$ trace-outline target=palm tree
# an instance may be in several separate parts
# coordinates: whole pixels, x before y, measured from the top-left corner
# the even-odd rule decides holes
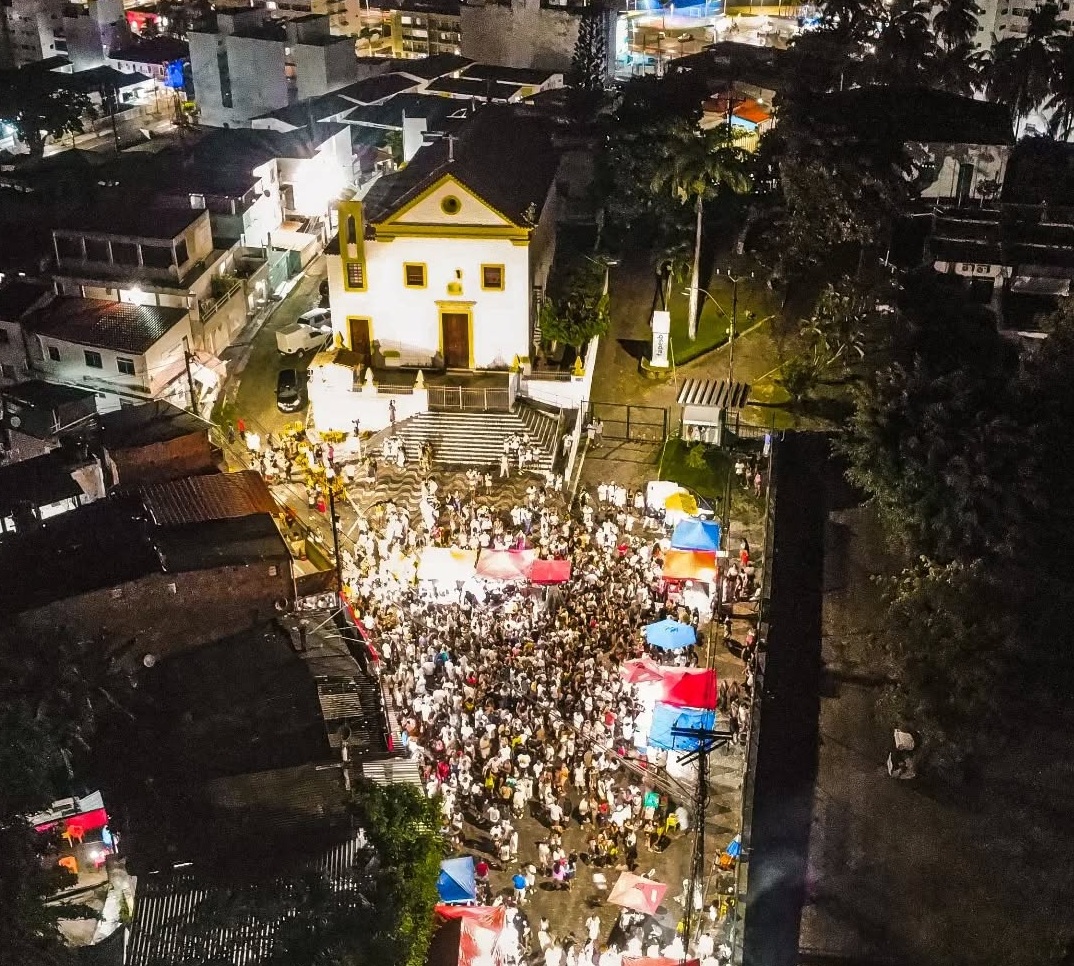
[[[894,0],[886,9],[878,24],[878,33],[874,42],[874,50],[867,60],[866,71],[872,81],[887,84],[911,83],[926,74],[937,51],[936,41],[928,19],[929,3],[925,0]]]
[[[1054,45],[1055,55],[1054,67],[1050,91],[1050,95],[1044,105],[1045,110],[1052,112],[1049,122],[1049,131],[1052,136],[1067,141],[1074,130],[1074,37],[1057,37]]]
[[[1018,118],[1025,118],[1048,98],[1057,57],[1055,41],[1058,30],[1059,8],[1053,3],[1048,3],[1029,13],[1027,33],[1022,37],[1011,37],[1000,41],[994,46],[987,88],[990,97],[1008,104]]]
[[[688,311],[688,336],[691,341],[696,338],[698,317],[699,277],[704,202],[726,189],[737,194],[745,193],[750,187],[746,169],[746,153],[735,145],[736,137],[729,124],[703,131],[685,121],[674,129],[668,143],[668,162],[658,171],[653,184],[654,190],[667,189],[683,204],[693,198],[696,220],[694,254],[691,271]]]
[[[939,89],[969,97],[975,93],[985,76],[989,63],[988,55],[979,50],[970,42],[962,42],[942,49],[937,53],[931,64],[930,77],[931,84]]]
[[[943,47],[949,50],[972,41],[978,31],[978,19],[983,9],[973,0],[944,0],[940,9],[933,17],[933,28]]]

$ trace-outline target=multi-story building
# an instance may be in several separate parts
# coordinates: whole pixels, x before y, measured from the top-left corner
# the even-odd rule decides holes
[[[58,294],[173,310],[189,318],[187,336],[191,349],[202,349],[215,354],[227,346],[246,321],[246,302],[241,281],[235,276],[235,247],[215,248],[209,212],[202,207],[129,207],[101,207],[86,209],[69,216],[64,226],[53,230],[56,263],[55,282]]]
[[[292,103],[332,91],[358,80],[358,67],[352,38],[331,36],[328,17],[314,14],[287,19],[272,18],[264,5],[217,12],[213,26],[189,32],[191,65],[201,123],[213,126],[248,126],[251,119],[284,107]]]
[[[63,29],[67,45],[67,52],[74,72],[104,66],[111,51],[130,46],[131,34],[121,0],[90,0],[86,6],[69,6],[64,10]]]
[[[140,73],[152,78],[158,86],[179,89],[184,86],[186,72],[189,62],[189,49],[186,43],[170,36],[161,36],[139,41],[135,44],[109,51],[107,63],[119,70],[128,73]]]
[[[51,290],[42,284],[24,279],[16,278],[0,287],[0,385],[8,386],[26,379],[29,374],[29,365],[22,326],[25,319],[34,309],[49,301],[52,296]]]
[[[63,39],[63,18],[66,0],[4,0],[0,5],[0,66],[10,66],[19,67],[48,59],[64,52]]]
[[[388,13],[393,56],[411,59],[442,54],[460,55],[462,51],[460,0],[382,0],[381,9]]]
[[[554,70],[570,69],[582,17],[600,15],[605,32],[607,50],[614,51],[615,12],[598,0],[470,0],[460,6],[461,48],[463,55],[476,61],[513,67],[531,67]],[[609,72],[613,59],[609,56]]]

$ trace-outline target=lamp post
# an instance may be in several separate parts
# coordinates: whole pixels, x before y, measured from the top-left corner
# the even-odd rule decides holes
[[[728,382],[733,383],[734,341],[736,332],[737,312],[737,285],[745,276],[735,276],[728,272],[724,272],[725,277],[732,282],[732,310],[730,319],[729,342],[729,351]],[[717,268],[717,274],[721,273]]]

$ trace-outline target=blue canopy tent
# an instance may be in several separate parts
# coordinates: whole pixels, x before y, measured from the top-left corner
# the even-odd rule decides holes
[[[471,855],[443,860],[437,882],[438,893],[442,902],[449,904],[472,902],[476,901],[477,892],[474,861]]]
[[[653,646],[665,650],[677,650],[686,648],[696,643],[696,632],[691,625],[682,623],[668,618],[645,627],[645,636],[648,643]]]
[[[677,751],[691,751],[697,749],[698,739],[672,734],[673,728],[690,728],[713,729],[715,721],[715,711],[676,707],[658,701],[654,706],[652,722],[649,732],[648,742],[650,746]]]
[[[721,537],[721,526],[717,521],[688,518],[679,522],[674,529],[671,540],[672,549],[707,551],[716,551],[720,549]]]

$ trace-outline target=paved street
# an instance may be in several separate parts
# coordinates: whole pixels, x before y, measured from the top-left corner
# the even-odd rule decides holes
[[[324,258],[318,256],[264,323],[251,332],[242,332],[238,341],[222,354],[229,365],[229,376],[221,409],[223,422],[233,423],[241,416],[251,430],[263,434],[280,432],[286,425],[305,420],[307,408],[294,413],[282,413],[276,406],[275,392],[277,375],[282,368],[295,367],[303,379],[309,362],[315,353],[311,351],[297,356],[284,356],[277,350],[276,333],[317,303],[319,282],[325,277]]]

